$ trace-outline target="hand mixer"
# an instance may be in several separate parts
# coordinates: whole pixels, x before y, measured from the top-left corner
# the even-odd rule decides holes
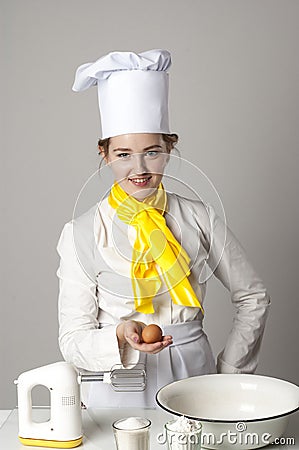
[[[76,369],[72,364],[65,362],[57,362],[22,373],[15,382],[17,386],[18,396],[19,439],[23,445],[63,448],[72,448],[80,445],[83,437],[82,432],[80,389],[80,383],[87,382],[101,381],[109,383],[115,391],[143,391],[146,386],[146,374],[144,364],[138,364],[124,368],[120,365],[113,366],[110,372],[92,372]],[[45,422],[37,423],[32,420],[32,401],[31,390],[38,385],[42,385],[50,390],[50,419]]]

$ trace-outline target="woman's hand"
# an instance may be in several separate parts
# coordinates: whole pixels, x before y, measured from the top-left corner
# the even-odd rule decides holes
[[[172,336],[168,335],[167,336],[163,336],[162,341],[150,344],[144,343],[141,336],[143,328],[147,325],[142,322],[132,320],[128,320],[123,322],[118,325],[116,331],[120,349],[126,342],[133,348],[140,351],[148,353],[154,354],[159,352],[172,343]]]

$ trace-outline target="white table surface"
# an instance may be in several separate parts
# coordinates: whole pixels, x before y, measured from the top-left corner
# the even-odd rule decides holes
[[[173,417],[160,409],[120,408],[119,409],[113,408],[105,408],[96,410],[82,410],[83,430],[84,434],[83,443],[78,449],[87,450],[114,450],[115,448],[113,433],[111,426],[112,422],[120,418],[132,416],[139,416],[146,417],[152,421],[151,434],[151,450],[166,450],[166,445],[160,444],[157,439],[158,434],[162,432],[164,423]],[[0,410],[0,450],[7,450],[41,449],[41,447],[27,447],[22,445],[18,439],[18,409],[10,410]],[[287,430],[284,434],[285,438],[292,437],[296,440],[294,445],[270,445],[264,448],[268,450],[273,449],[280,450],[295,449],[299,449],[299,414],[298,412],[291,415]],[[44,420],[48,417],[49,413],[48,409],[41,409],[37,408],[34,413],[36,418]]]
[[[0,429],[2,425],[4,423],[11,412],[11,410],[0,410]]]

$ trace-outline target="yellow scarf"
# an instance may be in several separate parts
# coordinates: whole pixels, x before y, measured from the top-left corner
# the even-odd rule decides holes
[[[127,194],[116,181],[112,187],[108,198],[109,204],[115,209],[119,218],[126,223],[135,227],[137,233],[132,256],[131,275],[136,311],[147,314],[154,313],[152,300],[159,290],[162,283],[154,263],[159,265],[164,280],[170,292],[171,298],[175,304],[192,307],[199,307],[204,314],[204,311],[187,277],[190,273],[189,265],[190,259],[187,253],[174,237],[167,225],[163,215],[167,208],[167,195],[161,182],[156,191],[142,202]]]

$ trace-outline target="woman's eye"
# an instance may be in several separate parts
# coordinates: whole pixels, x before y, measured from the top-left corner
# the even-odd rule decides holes
[[[151,150],[146,152],[146,155],[150,157],[154,157],[158,155],[160,152],[161,154],[161,152],[153,150]],[[124,159],[124,158],[127,159],[127,157],[132,156],[128,153],[124,152],[123,153],[117,154],[117,157]]]

